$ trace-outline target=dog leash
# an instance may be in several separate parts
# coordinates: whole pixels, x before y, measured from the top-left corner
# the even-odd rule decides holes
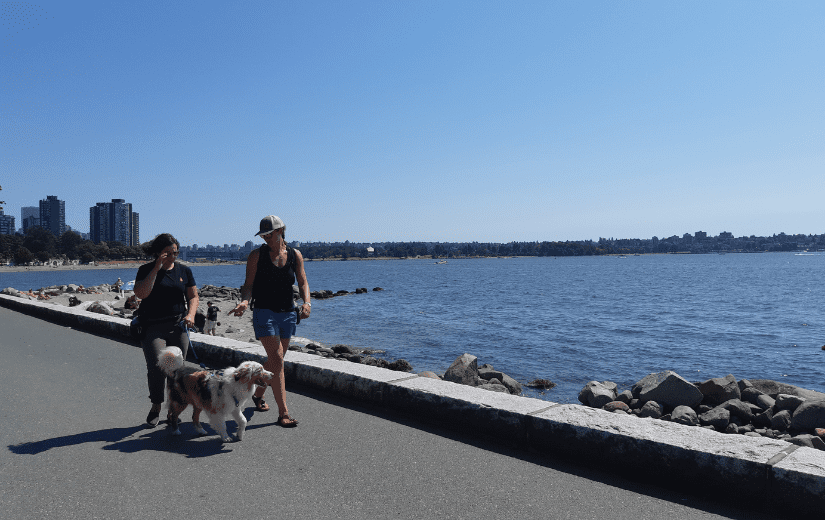
[[[197,355],[193,344],[189,335],[190,330],[188,326],[182,321],[178,325],[185,330],[189,344],[189,348],[193,354],[197,362],[199,363],[200,367],[205,369],[207,368],[203,362],[201,362]],[[191,329],[194,330],[196,329]]]

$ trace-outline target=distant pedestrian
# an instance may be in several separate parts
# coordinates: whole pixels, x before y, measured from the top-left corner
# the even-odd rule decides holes
[[[218,316],[219,308],[211,302],[207,302],[207,311],[205,324],[204,329],[204,333],[210,335],[215,336]]]
[[[239,317],[253,303],[253,325],[256,337],[262,342],[268,357],[263,367],[275,374],[270,384],[279,410],[278,424],[284,427],[294,427],[299,423],[289,415],[285,399],[285,386],[283,360],[291,339],[295,332],[298,313],[302,319],[307,319],[311,311],[310,293],[301,252],[286,245],[284,222],[276,216],[270,215],[261,220],[257,236],[261,236],[266,243],[254,251],[248,257],[245,282],[241,288],[241,301],[229,313]],[[262,399],[267,388],[259,387],[252,399],[258,412],[269,411],[269,405]],[[293,288],[296,278],[303,303],[299,308],[295,307]]]
[[[176,346],[180,348],[185,359],[189,345],[187,328],[193,326],[199,303],[198,292],[191,269],[176,262],[180,244],[171,234],[165,233],[157,236],[150,245],[147,252],[155,257],[155,261],[141,265],[135,278],[134,295],[142,300],[139,307],[139,315],[145,331],[141,344],[143,349],[147,368],[147,378],[152,406],[146,420],[151,427],[157,426],[164,397],[166,377],[157,365],[158,356],[161,350],[168,346]]]

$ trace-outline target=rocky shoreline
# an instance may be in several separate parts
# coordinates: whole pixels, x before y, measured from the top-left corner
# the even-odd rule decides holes
[[[733,375],[696,382],[689,382],[671,370],[647,376],[633,385],[631,389],[618,393],[616,383],[591,381],[581,391],[578,398],[582,404],[615,413],[631,415],[644,419],[662,420],[716,431],[722,433],[777,439],[804,446],[825,450],[825,393],[818,392],[771,380],[737,380]]]
[[[793,443],[825,450],[825,394],[770,380],[738,380],[732,375],[699,382],[689,382],[671,370],[646,376],[629,390],[618,392],[616,383],[592,381],[585,385],[577,397],[582,404],[614,413],[633,415],[643,419],[664,420],[726,433],[786,440]],[[134,311],[130,303],[134,301],[133,291],[121,291],[113,283],[90,287],[65,285],[42,288],[37,291],[24,292],[11,288],[2,289],[2,294],[67,306],[79,306],[88,311],[130,319]],[[469,353],[458,357],[442,375],[427,370],[418,375],[457,383],[495,392],[522,395],[524,386],[546,390],[555,386],[550,380],[542,379],[521,383],[488,364],[479,366],[477,358]],[[255,344],[251,313],[238,317],[227,314],[240,298],[239,289],[207,285],[200,288],[200,305],[195,325],[202,330],[208,301],[212,301],[220,310],[217,336]],[[413,366],[405,359],[390,360],[382,357],[383,351],[359,348],[346,345],[324,345],[307,340],[290,346],[290,350],[405,372],[413,372]],[[365,287],[351,291],[316,291],[311,294],[314,300],[369,292]],[[383,290],[377,286],[373,291]]]

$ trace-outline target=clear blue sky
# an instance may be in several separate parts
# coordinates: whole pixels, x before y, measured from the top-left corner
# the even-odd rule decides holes
[[[824,2],[508,1],[98,1],[0,2],[0,183],[7,213],[20,219],[20,209],[53,194],[66,201],[67,225],[88,233],[90,206],[116,198],[126,199],[140,215],[142,242],[169,231],[183,244],[242,243],[253,238],[260,218],[273,213],[285,219],[290,241],[391,241],[492,242],[664,237],[703,230],[711,235],[730,230],[735,236],[825,232],[822,192],[825,157],[825,6]]]

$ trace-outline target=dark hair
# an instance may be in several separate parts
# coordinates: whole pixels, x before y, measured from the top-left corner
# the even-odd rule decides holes
[[[180,248],[179,242],[169,233],[163,233],[156,236],[150,244],[146,251],[148,254],[157,258],[164,249],[172,245],[176,245]]]

